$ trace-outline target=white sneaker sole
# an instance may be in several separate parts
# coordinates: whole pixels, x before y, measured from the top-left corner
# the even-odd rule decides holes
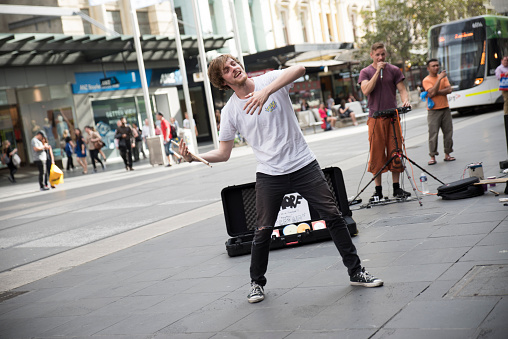
[[[250,298],[248,298],[248,302],[251,303],[255,303],[260,302],[264,300],[264,296],[260,297]]]
[[[376,287],[381,286],[385,283],[382,281],[376,281],[371,283],[357,282],[350,282],[350,285],[355,286],[372,287]]]

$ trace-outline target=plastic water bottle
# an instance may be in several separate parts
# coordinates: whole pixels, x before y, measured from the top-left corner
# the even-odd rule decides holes
[[[420,179],[421,185],[421,192],[424,193],[429,193],[427,181],[427,175],[426,177],[425,173],[421,173]]]

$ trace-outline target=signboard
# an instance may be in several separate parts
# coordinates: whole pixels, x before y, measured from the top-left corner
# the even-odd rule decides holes
[[[152,72],[151,80],[149,83],[151,87],[166,87],[182,85],[183,82],[180,70],[179,69],[175,70],[167,69],[153,69]]]
[[[130,70],[128,71],[107,71],[107,77],[104,77],[104,72],[93,72],[75,73],[75,77],[76,83],[71,85],[73,94],[82,94],[107,91],[131,89],[137,89],[142,87],[138,70]],[[151,69],[145,71],[148,83],[150,82],[152,71]]]
[[[109,87],[113,85],[119,84],[119,83],[116,77],[108,77],[110,78],[106,78],[100,79],[101,88],[102,87]]]
[[[276,221],[275,226],[281,226],[310,220],[311,218],[308,202],[298,193],[292,193],[284,196],[281,205],[279,213]]]

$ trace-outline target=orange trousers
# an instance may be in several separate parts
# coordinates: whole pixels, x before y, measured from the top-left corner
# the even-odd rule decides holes
[[[370,154],[368,168],[368,172],[375,174],[383,167],[388,160],[396,151],[396,145],[394,137],[393,129],[390,118],[375,118],[369,117],[367,122],[368,128],[368,134],[370,146]],[[399,156],[398,158],[393,159],[383,171],[383,173],[389,170],[392,172],[403,172],[404,168]],[[400,122],[396,118],[395,125],[398,145],[400,150],[402,150],[402,139],[401,135]]]

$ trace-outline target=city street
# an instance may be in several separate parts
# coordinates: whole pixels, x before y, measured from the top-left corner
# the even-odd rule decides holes
[[[232,158],[226,163],[212,164],[212,168],[196,162],[164,167],[152,167],[146,159],[136,163],[133,172],[126,172],[122,163],[108,163],[107,170],[92,174],[65,173],[65,183],[48,192],[39,192],[35,168],[20,170],[18,184],[10,184],[3,170],[0,183],[0,293],[0,338],[504,338],[508,329],[508,207],[498,200],[506,197],[504,184],[491,187],[499,196],[489,192],[482,196],[463,200],[445,201],[434,195],[421,196],[423,207],[415,201],[363,208],[351,206],[360,234],[353,239],[365,267],[386,282],[382,288],[368,289],[349,286],[347,272],[332,241],[272,251],[267,277],[266,300],[258,304],[249,304],[246,299],[249,286],[249,256],[228,257],[224,244],[227,238],[220,191],[225,187],[254,182],[256,161],[249,146],[234,148]],[[402,117],[406,155],[446,184],[468,176],[467,164],[481,162],[485,176],[500,176],[499,161],[508,159],[502,110],[454,117],[454,162],[445,162],[441,134],[436,165],[428,166],[427,113],[422,109],[416,109]],[[364,120],[360,125],[314,133],[311,128],[305,131],[306,138],[322,168],[335,166],[343,170],[348,197],[355,196],[373,177],[366,170],[369,148],[366,125]],[[383,193],[392,195],[391,174],[383,176]],[[409,173],[419,186],[420,169],[408,165]],[[365,204],[374,191],[373,182],[361,196]],[[430,192],[435,193],[440,183],[429,177]],[[404,174],[402,184],[405,190],[413,192],[409,179]],[[201,152],[211,149],[211,145],[203,145]]]

